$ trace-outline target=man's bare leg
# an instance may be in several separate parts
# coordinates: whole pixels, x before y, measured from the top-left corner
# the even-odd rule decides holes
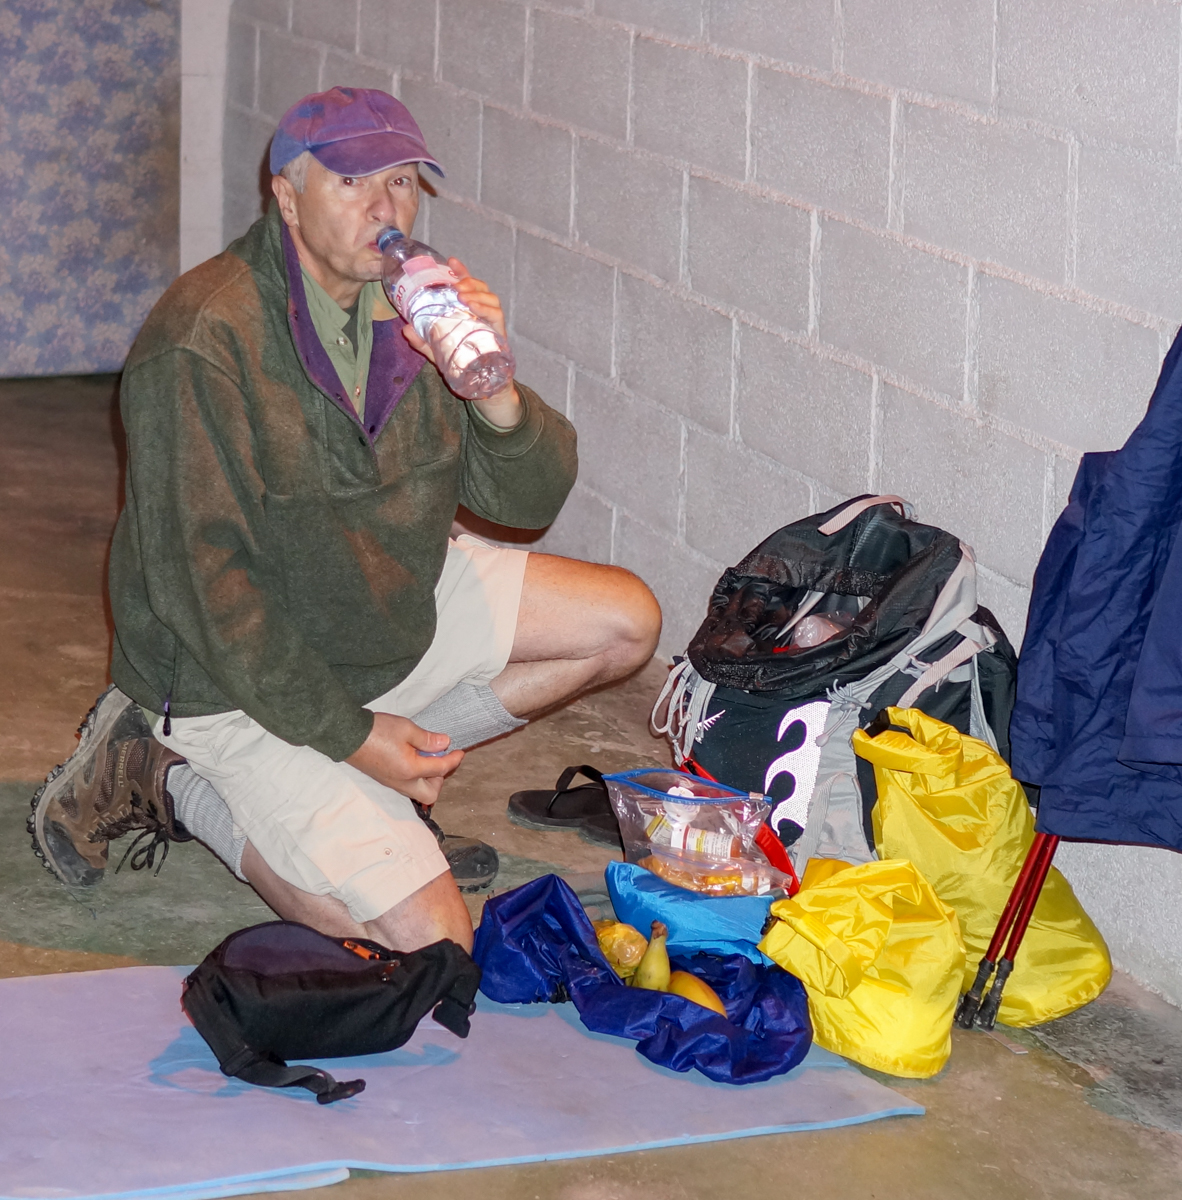
[[[276,875],[249,842],[243,854],[242,871],[263,900],[283,919],[303,923],[331,937],[365,937],[398,951],[409,952],[448,937],[469,952],[474,944],[471,918],[450,872],[445,872],[374,920],[363,923],[356,922],[341,901],[331,896],[320,896],[305,892]]]
[[[588,689],[627,676],[645,664],[655,652],[661,629],[661,610],[650,590],[637,576],[621,568],[531,552],[528,556],[513,648],[507,666],[489,685],[509,713],[521,717],[534,715]]]

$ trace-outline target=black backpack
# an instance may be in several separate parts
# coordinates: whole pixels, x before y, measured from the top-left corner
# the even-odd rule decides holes
[[[862,496],[779,529],[719,577],[707,616],[671,673],[653,713],[654,729],[669,735],[677,763],[722,783],[767,795],[774,807],[769,821],[798,873],[814,855],[863,862],[874,858],[870,813],[877,798],[872,767],[853,754],[849,738],[855,728],[868,726],[887,705],[914,706],[990,744],[1008,760],[1008,727],[1014,700],[1017,656],[992,613],[976,604],[975,565],[971,550],[945,530],[913,521],[899,497]],[[799,637],[809,617],[824,641]]]
[[[383,1052],[404,1045],[427,1012],[452,1033],[466,1038],[481,971],[462,947],[446,939],[410,953],[397,953],[366,939],[334,939],[301,924],[279,921],[254,926],[229,935],[185,980],[181,1005],[216,1055],[223,1074],[265,1087],[306,1087],[322,1105],[357,1094],[366,1087],[363,1079],[340,1083],[323,1070],[307,1065],[287,1066],[286,1059],[343,1057]]]

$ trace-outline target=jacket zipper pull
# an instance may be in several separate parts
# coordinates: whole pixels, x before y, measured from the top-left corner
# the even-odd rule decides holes
[[[162,732],[164,736],[170,736],[172,731],[171,727],[170,712],[170,704],[171,692],[165,698],[163,709],[164,720],[163,721]]]

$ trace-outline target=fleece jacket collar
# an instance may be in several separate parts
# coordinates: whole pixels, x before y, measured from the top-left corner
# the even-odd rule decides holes
[[[286,225],[279,221],[288,297],[287,307],[288,322],[295,346],[309,379],[364,432],[371,444],[379,436],[426,361],[406,340],[401,331],[405,323],[400,317],[374,323],[364,419],[356,412],[338,375],[316,332],[308,306],[297,249]]]

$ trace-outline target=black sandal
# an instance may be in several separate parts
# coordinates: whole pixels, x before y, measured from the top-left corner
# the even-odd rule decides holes
[[[529,790],[513,793],[508,803],[507,815],[511,822],[525,828],[544,831],[558,829],[578,830],[592,818],[614,817],[601,772],[593,766],[584,765],[567,767],[562,773],[551,790]],[[574,779],[581,774],[592,782],[572,787]]]

